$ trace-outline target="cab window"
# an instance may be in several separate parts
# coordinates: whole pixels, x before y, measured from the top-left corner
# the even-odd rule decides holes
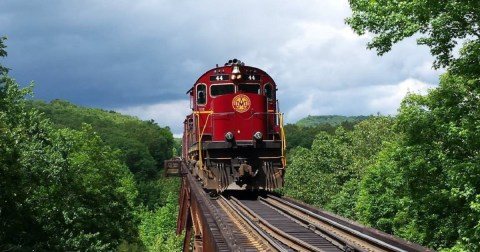
[[[260,85],[256,84],[239,84],[238,87],[238,91],[241,92],[257,94],[260,94],[261,92]]]
[[[197,91],[196,95],[197,99],[197,105],[202,105],[206,104],[206,85],[204,84],[201,84],[197,85]]]
[[[211,96],[217,96],[227,94],[235,93],[235,86],[232,84],[222,84],[218,85],[212,85],[210,88],[210,92]]]
[[[266,84],[265,87],[265,95],[269,100],[273,100],[274,99],[273,94],[273,88],[271,84]]]

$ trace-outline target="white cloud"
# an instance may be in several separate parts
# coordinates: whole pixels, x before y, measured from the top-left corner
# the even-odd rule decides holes
[[[402,100],[406,95],[408,93],[427,94],[428,90],[437,86],[435,85],[429,84],[418,80],[409,78],[401,82],[394,85],[390,85],[380,86],[376,87],[374,91],[377,94],[372,97],[369,97],[367,107],[372,111],[377,111],[383,114],[387,114],[394,115],[396,114]]]
[[[286,111],[286,122],[295,122],[304,117],[311,115],[329,115],[333,114],[348,115],[367,115],[379,113],[386,115],[394,115],[396,114],[402,100],[408,92],[413,93],[426,94],[428,90],[437,86],[417,80],[409,78],[398,83],[370,86],[364,86],[333,91],[326,91],[316,90],[312,92],[299,92],[299,96],[304,97],[297,100],[294,106]]]
[[[160,103],[148,105],[132,106],[131,107],[112,109],[120,113],[125,114],[136,116],[143,120],[148,120],[152,119],[156,122],[162,127],[168,126],[176,137],[181,137],[183,130],[183,123],[187,114],[191,113],[190,104],[188,100],[181,100],[165,103]]]

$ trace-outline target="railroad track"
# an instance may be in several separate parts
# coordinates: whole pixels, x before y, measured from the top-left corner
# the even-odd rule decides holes
[[[254,199],[238,199],[232,196],[228,197],[221,196],[216,203],[225,219],[230,221],[224,221],[236,240],[238,251],[356,251],[430,251],[427,249],[378,231],[364,227],[352,222],[312,208],[301,203],[276,197],[271,195]]]
[[[270,194],[258,196],[234,195],[221,195],[217,198],[210,197],[190,173],[185,172],[180,200],[181,204],[179,218],[177,222],[177,235],[185,229],[184,251],[292,251],[366,251],[433,251],[415,244],[395,237],[371,228],[368,228],[351,221],[286,197],[280,198]]]
[[[326,239],[316,234],[311,230],[300,225],[290,218],[271,208],[261,200],[239,200],[233,197],[231,197],[229,201],[235,210],[243,215],[245,219],[253,223],[262,232],[262,236],[268,236],[275,244],[276,251],[343,251]]]

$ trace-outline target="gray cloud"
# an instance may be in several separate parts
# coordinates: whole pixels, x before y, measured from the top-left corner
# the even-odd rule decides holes
[[[9,37],[7,41],[9,57],[2,63],[12,69],[11,74],[21,83],[25,84],[34,79],[36,83],[35,92],[38,99],[64,99],[83,106],[113,109],[133,114],[145,119],[153,118],[179,134],[185,107],[171,112],[173,104],[189,104],[185,93],[202,73],[232,58],[238,58],[250,65],[264,69],[274,77],[279,87],[279,96],[282,110],[287,114],[287,123],[312,113],[353,114],[391,113],[396,105],[372,106],[372,102],[387,102],[382,97],[404,96],[406,82],[422,90],[437,83],[439,72],[431,70],[432,59],[427,48],[417,46],[413,38],[397,44],[391,52],[381,58],[364,48],[368,38],[355,36],[343,21],[350,13],[347,1],[279,1],[275,0],[255,1],[251,0],[234,2],[217,0],[193,1],[141,0],[137,1],[117,0],[97,1],[93,0],[47,1],[3,0],[0,4],[0,31]],[[170,110],[175,121],[165,119],[165,110]],[[385,90],[394,90],[395,94]]]

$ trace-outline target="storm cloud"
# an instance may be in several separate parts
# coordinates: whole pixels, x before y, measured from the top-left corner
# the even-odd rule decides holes
[[[1,63],[12,69],[10,73],[20,84],[27,85],[31,80],[35,81],[35,98],[44,100],[63,99],[82,106],[110,109],[137,116],[142,119],[153,119],[163,126],[169,126],[175,134],[180,134],[183,118],[189,111],[189,101],[185,93],[204,72],[233,58],[238,58],[250,65],[266,70],[277,82],[281,109],[286,115],[286,122],[293,122],[307,115],[336,114],[345,115],[395,114],[401,100],[407,92],[423,92],[436,86],[440,72],[431,69],[433,59],[427,48],[418,46],[412,38],[394,46],[391,52],[381,57],[366,49],[368,36],[357,36],[343,22],[351,14],[347,1],[330,0],[326,1],[279,1],[275,0],[255,1],[221,1],[217,0],[195,1],[140,0],[136,1],[116,0],[51,0],[47,1],[15,0],[2,0],[0,4],[0,35],[7,35],[8,57]]]

